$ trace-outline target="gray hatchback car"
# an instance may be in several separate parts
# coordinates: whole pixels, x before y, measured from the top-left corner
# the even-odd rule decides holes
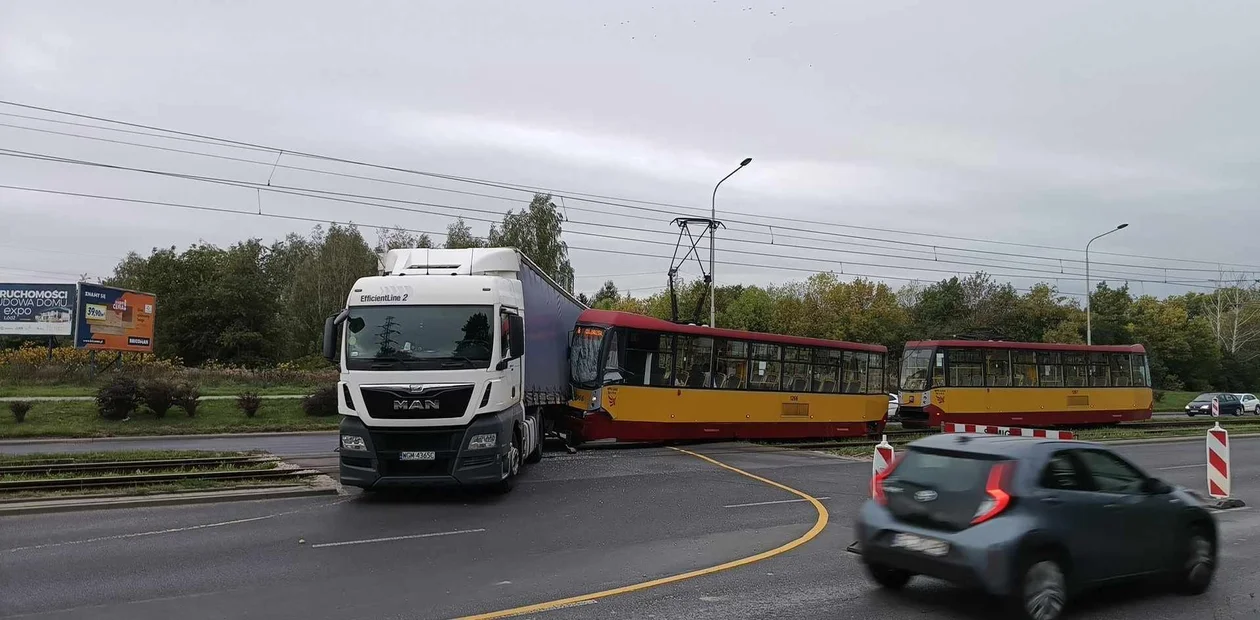
[[[1211,584],[1217,560],[1217,527],[1213,515],[1192,495],[1151,476],[1104,446],[1082,442],[981,435],[940,434],[911,443],[890,468],[872,481],[872,499],[863,504],[855,527],[861,556],[872,579],[884,588],[899,589],[920,574],[963,585],[979,587],[1010,602],[1012,618],[1052,620],[1060,616],[1069,598],[1087,588],[1126,579],[1157,576],[1172,579],[1180,592],[1202,594]]]

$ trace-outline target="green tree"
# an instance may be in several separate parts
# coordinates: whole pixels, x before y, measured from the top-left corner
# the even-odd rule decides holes
[[[564,218],[558,207],[552,203],[550,194],[535,194],[529,205],[519,213],[509,210],[504,216],[500,227],[491,226],[488,237],[488,244],[492,247],[514,247],[530,258],[539,268],[567,290],[572,291],[574,272],[567,255],[568,248],[562,237],[562,225]]]
[[[374,251],[379,254],[395,249],[424,248],[430,248],[434,247],[430,238],[427,234],[411,232],[395,225],[395,228],[377,229],[378,241]]]
[[[607,280],[603,285],[599,291],[597,291],[592,299],[592,307],[603,309],[609,309],[613,308],[620,297],[618,290],[615,284],[612,280]]]
[[[485,243],[480,239],[474,236],[470,228],[463,218],[458,218],[448,226],[446,243],[442,246],[446,249],[461,249],[485,247]]]

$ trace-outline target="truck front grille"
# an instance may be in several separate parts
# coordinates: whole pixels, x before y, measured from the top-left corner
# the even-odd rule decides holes
[[[378,419],[426,419],[459,418],[465,414],[472,396],[474,386],[470,384],[459,385],[413,386],[362,386],[361,392],[369,416]]]

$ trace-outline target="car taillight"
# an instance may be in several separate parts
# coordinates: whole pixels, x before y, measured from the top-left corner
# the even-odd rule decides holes
[[[900,461],[901,457],[897,455],[887,468],[872,478],[871,485],[872,497],[879,505],[886,505],[887,501],[883,487],[883,483],[891,474]]]
[[[1010,473],[1013,469],[1013,462],[1005,461],[994,464],[989,472],[985,487],[985,496],[977,510],[971,522],[973,525],[978,524],[996,517],[1009,507],[1011,499],[1008,489]]]

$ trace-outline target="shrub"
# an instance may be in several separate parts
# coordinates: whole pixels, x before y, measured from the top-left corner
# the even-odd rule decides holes
[[[246,392],[239,395],[237,399],[237,405],[245,414],[249,418],[253,418],[263,403],[263,399],[257,394],[253,392]]]
[[[195,417],[197,409],[200,403],[201,394],[198,386],[187,383],[183,383],[176,389],[175,404],[179,407],[184,410],[188,417]]]
[[[14,401],[9,403],[9,407],[17,423],[21,423],[25,421],[27,414],[33,406],[33,403],[28,401]]]
[[[1162,403],[1167,393],[1163,390],[1153,390],[1153,397],[1155,402]]]
[[[151,379],[140,385],[140,397],[146,407],[152,411],[156,417],[163,418],[166,414],[175,404],[177,393],[176,387],[169,382],[161,379]]]
[[[98,389],[96,397],[96,404],[101,417],[112,420],[123,420],[129,418],[130,414],[136,410],[139,405],[138,386],[136,381],[128,377],[116,377],[107,384]]]
[[[338,403],[337,388],[335,385],[320,388],[302,400],[302,407],[308,416],[321,417],[326,417],[333,416],[338,414]]]

